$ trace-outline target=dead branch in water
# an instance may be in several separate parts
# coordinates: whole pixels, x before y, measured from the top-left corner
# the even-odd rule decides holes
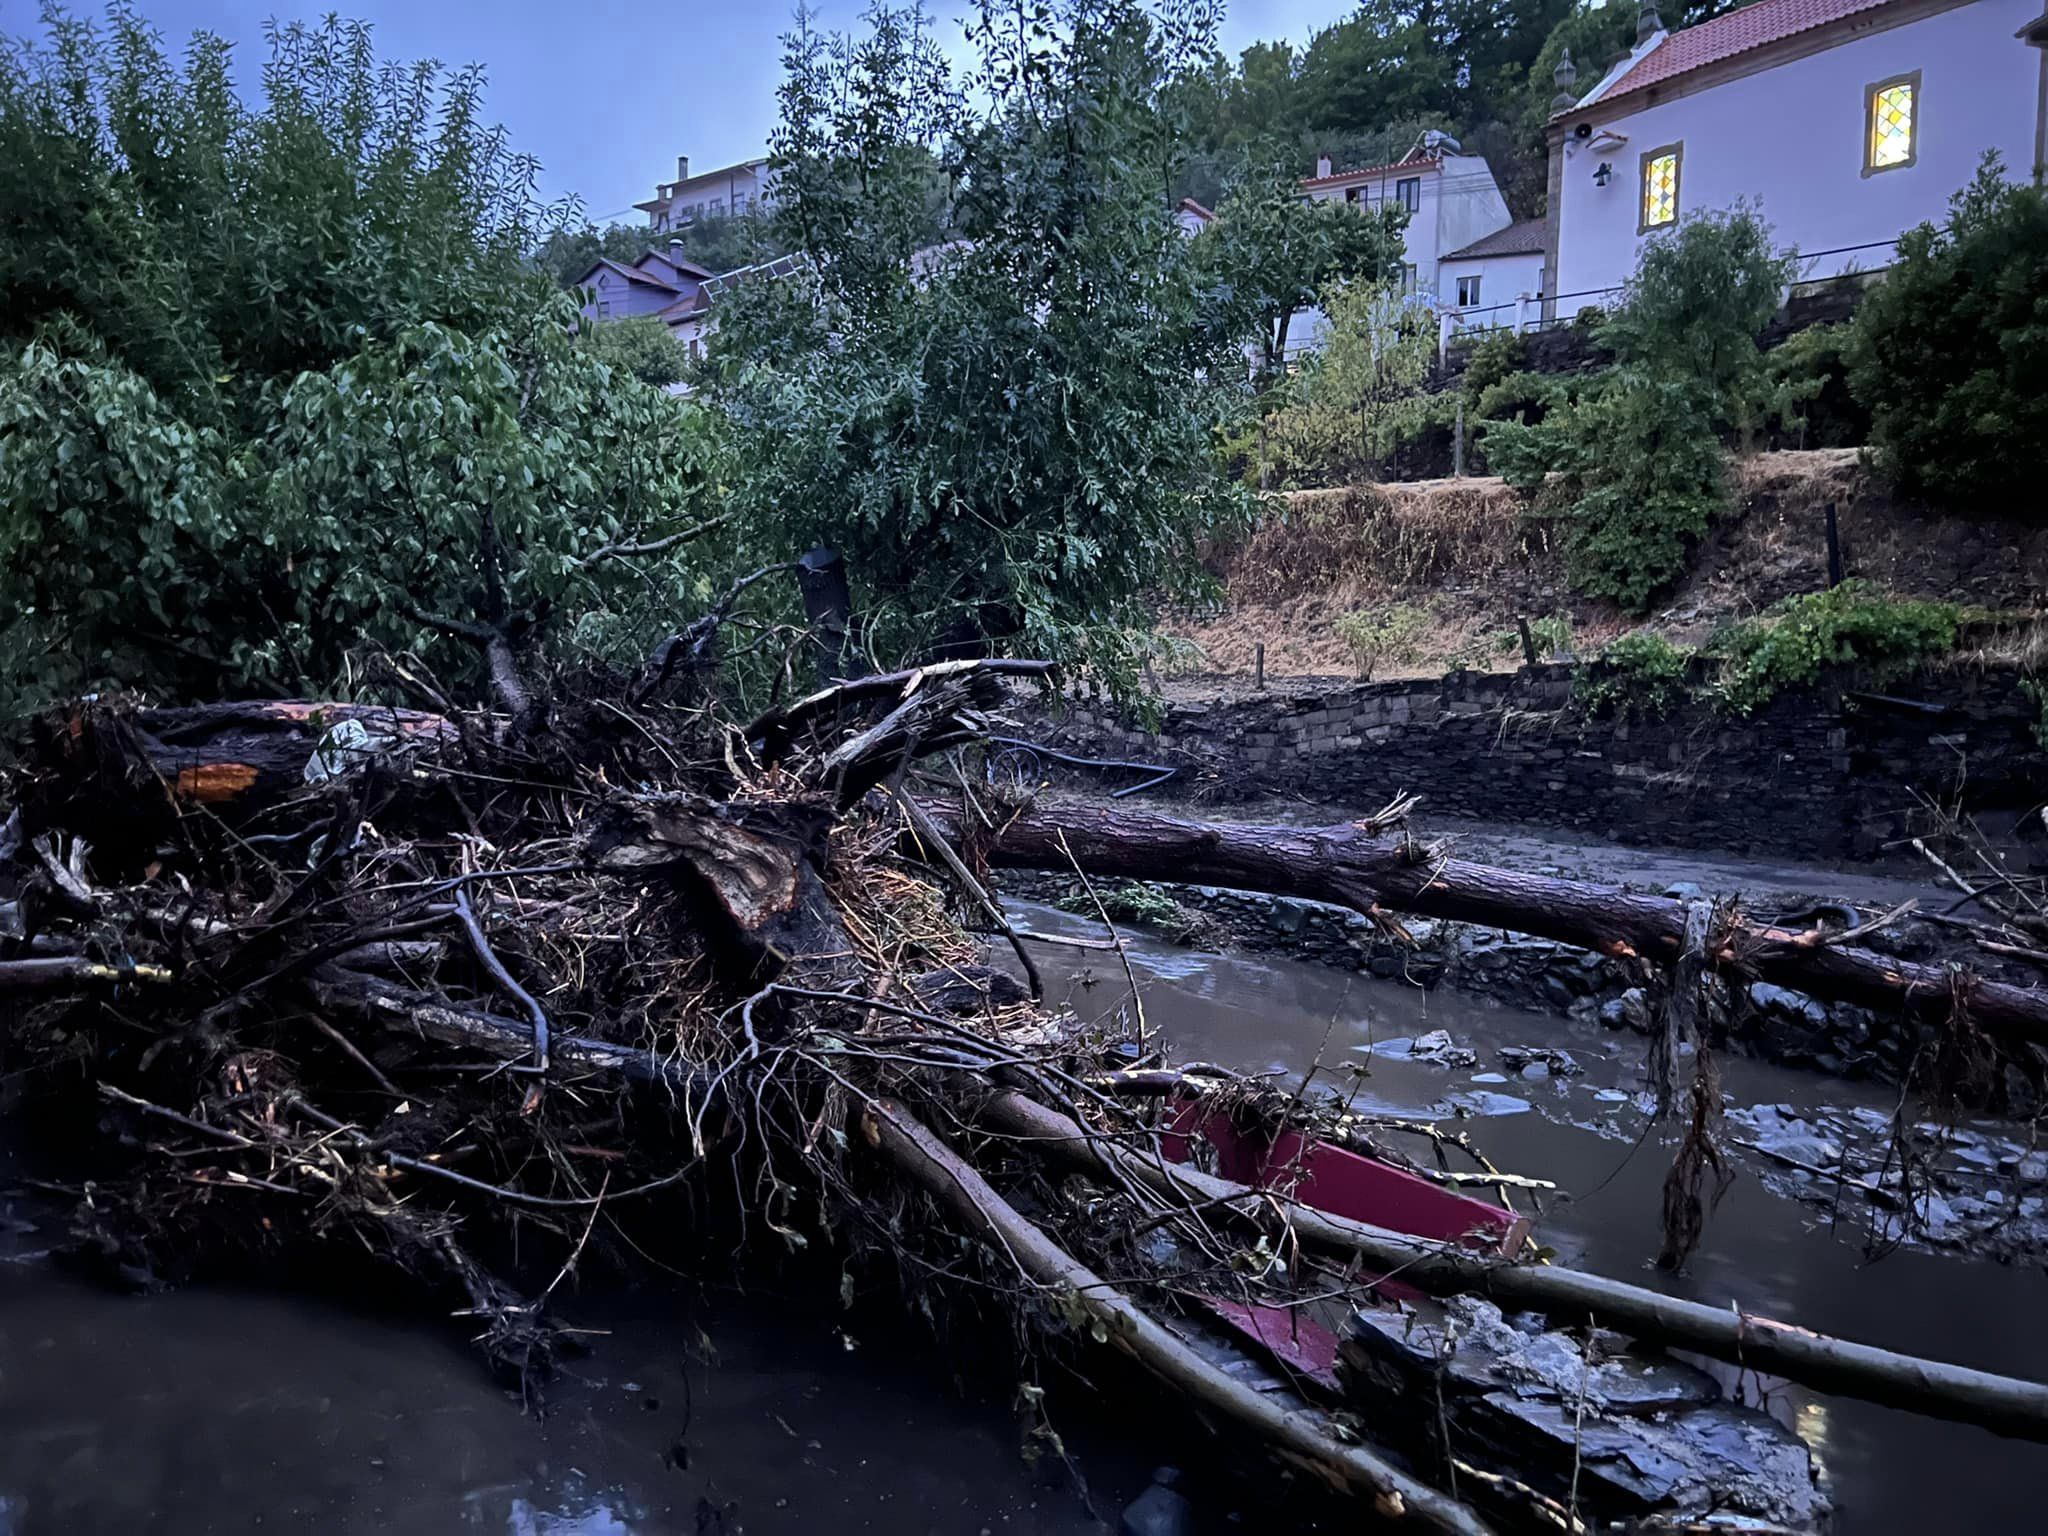
[[[995,866],[1058,870],[1071,854],[1091,873],[1142,880],[1224,886],[1344,906],[1370,916],[1388,908],[1552,939],[1615,957],[1640,957],[1662,968],[1675,964],[1683,948],[1686,906],[1678,900],[1467,862],[1405,834],[1376,832],[1348,824],[1312,828],[1191,821],[1141,812],[1059,802],[1031,806],[1004,823],[997,835],[972,838],[978,854]],[[1849,1002],[1937,1022],[1948,1018],[1954,994],[1953,972],[1738,918],[1708,958],[1713,969],[1772,982],[1825,1000]],[[1970,976],[1964,984],[1974,1022],[1993,1033],[2048,1047],[2048,991]],[[959,837],[958,817],[934,804],[933,817]]]
[[[980,1110],[981,1122],[1083,1169],[1108,1170],[1263,1229],[1283,1224],[1292,1237],[1438,1295],[1471,1291],[1561,1316],[1589,1316],[1634,1335],[1688,1348],[1738,1366],[1777,1374],[1814,1388],[1982,1426],[2012,1437],[2048,1443],[2048,1386],[1837,1340],[1762,1316],[1715,1308],[1607,1278],[1551,1265],[1500,1260],[1351,1221],[1296,1203],[1277,1209],[1272,1196],[1186,1167],[1135,1154],[1018,1094],[1000,1094]]]
[[[1291,1465],[1433,1530],[1479,1531],[1480,1516],[1288,1399],[1250,1389],[1189,1344],[1211,1301],[1288,1312],[1371,1304],[1368,1268],[1616,1325],[1871,1392],[1872,1360],[1775,1324],[1712,1314],[1591,1276],[1498,1263],[1353,1224],[1161,1161],[1161,1115],[1213,1095],[1255,1102],[1314,1140],[1373,1154],[1359,1123],[1218,1069],[1120,1073],[1119,1044],[986,966],[925,866],[903,857],[905,814],[970,902],[1025,948],[983,881],[984,862],[1052,865],[1283,889],[1378,914],[1396,908],[1496,920],[1669,964],[1679,953],[1667,903],[1461,865],[1390,831],[1409,803],[1349,829],[1254,831],[1055,810],[986,815],[955,850],[959,819],[899,794],[921,759],[982,739],[1011,679],[1045,676],[1042,663],[971,660],[836,684],[742,724],[721,718],[706,673],[685,704],[645,703],[683,688],[528,697],[518,719],[272,702],[155,711],[80,704],[43,723],[26,752],[0,864],[21,889],[0,942],[11,1072],[56,1096],[84,1084],[81,1129],[108,1163],[74,1217],[86,1245],[132,1272],[187,1254],[365,1253],[456,1301],[499,1361],[533,1385],[562,1331],[551,1310],[565,1274],[610,1261],[606,1231],[683,1185],[725,1202],[748,1238],[841,1251],[881,1242],[926,1298],[997,1295],[1048,1349],[1070,1339],[1040,1304],[1057,1293],[1168,1386],[1273,1447]],[[1911,1361],[1925,1382],[1894,1400],[2031,1434],[2039,1409],[2007,1383]],[[1840,967],[1864,952],[1733,922],[1702,949],[1703,967]],[[998,1135],[970,1129],[991,1092],[1018,1120]],[[1998,998],[1988,983],[1967,989],[1973,1018],[1991,1025]],[[1541,1184],[1481,1165],[1496,1186]]]

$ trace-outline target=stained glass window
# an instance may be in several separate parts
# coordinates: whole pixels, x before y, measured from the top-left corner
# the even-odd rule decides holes
[[[1916,82],[1909,78],[1873,86],[1869,94],[1867,160],[1868,170],[1880,170],[1913,164],[1915,145],[1915,114]]]
[[[1678,211],[1678,152],[1674,149],[1655,153],[1645,158],[1642,177],[1642,224],[1645,230],[1674,222]]]

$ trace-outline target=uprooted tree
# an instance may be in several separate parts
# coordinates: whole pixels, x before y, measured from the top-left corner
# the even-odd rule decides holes
[[[1362,1124],[1336,1104],[1219,1074],[1124,1066],[1159,1050],[1138,1017],[1092,1027],[1041,1005],[1029,936],[1006,917],[985,871],[1012,863],[1242,885],[1390,913],[1442,913],[1563,938],[1690,978],[1717,970],[1890,1005],[1969,1047],[2041,1039],[2048,1010],[2022,990],[1897,965],[1836,934],[1785,932],[1646,898],[1461,864],[1387,819],[1315,832],[1209,826],[1001,797],[976,760],[1008,689],[1052,675],[1042,660],[950,660],[796,690],[808,635],[740,610],[788,568],[740,542],[690,413],[593,360],[555,297],[507,307],[524,282],[442,189],[508,174],[459,112],[429,154],[410,107],[362,118],[367,65],[341,33],[286,60],[260,125],[227,115],[209,152],[155,164],[151,121],[212,122],[225,76],[203,49],[180,79],[129,35],[114,141],[62,112],[85,52],[4,79],[6,131],[65,154],[87,201],[121,213],[150,282],[191,283],[176,221],[206,186],[263,216],[278,143],[321,146],[329,229],[416,258],[403,303],[241,334],[233,281],[271,281],[267,245],[153,332],[82,333],[83,294],[22,313],[4,436],[8,621],[26,628],[10,690],[57,697],[26,729],[0,803],[0,1016],[11,1079],[70,1154],[74,1246],[131,1276],[309,1255],[363,1255],[455,1302],[496,1362],[538,1386],[563,1339],[561,1287],[583,1264],[630,1263],[636,1212],[681,1213],[680,1192],[734,1206],[759,1240],[881,1254],[939,1299],[991,1297],[1051,1349],[1106,1344],[1310,1477],[1433,1530],[1478,1532],[1492,1511],[1554,1507],[1503,1473],[1460,1486],[1447,1447],[1406,1446],[1407,1462],[1335,1419],[1255,1392],[1188,1341],[1189,1294],[1284,1308],[1370,1296],[1380,1275],[1435,1292],[1472,1292],[2035,1438],[2048,1434],[2048,1393],[2028,1384],[1903,1358],[1501,1252],[1399,1236],[1303,1204],[1288,1177],[1252,1191],[1166,1157],[1161,1106],[1196,1104],[1404,1160],[1405,1127]],[[1161,58],[1129,7],[1076,5],[1001,85],[1028,96],[966,148],[979,252],[910,282],[900,264],[873,278],[894,307],[865,427],[904,428],[869,459],[818,405],[823,458],[781,460],[793,520],[845,501],[829,532],[943,526],[951,541],[912,584],[994,634],[1013,610],[1113,617],[1184,546],[1209,482],[1128,495],[1115,549],[1088,545],[1134,410],[1171,410],[1143,439],[1162,462],[1203,438],[1195,388],[1142,344],[1160,318],[1192,322],[1191,293],[1133,298],[1130,258],[1180,271],[1177,240],[1128,189],[1036,174],[1088,142],[1078,172],[1154,142],[1151,119],[1065,125],[1053,106],[1147,110]],[[766,403],[831,382],[832,327],[818,325],[813,363],[754,378]],[[993,322],[951,359],[913,346],[965,303]],[[354,200],[378,168],[423,202],[396,222]],[[453,247],[492,299],[436,287],[421,251]],[[955,477],[993,412],[1010,411],[996,462],[972,482]],[[946,421],[919,418],[913,356],[954,389]],[[827,262],[809,296],[828,322],[860,272]],[[1037,264],[1047,220],[1093,256]],[[84,559],[18,558],[67,530]],[[968,924],[998,933],[1018,963],[996,969]],[[1093,434],[1078,455],[1044,448],[1074,420]],[[772,663],[736,683],[742,650]]]
[[[952,662],[833,686],[741,723],[650,665],[601,694],[556,694],[528,711],[440,715],[372,707],[257,704],[162,710],[77,705],[44,721],[17,781],[5,842],[17,886],[0,973],[17,1060],[112,1131],[76,1217],[78,1239],[110,1260],[145,1271],[191,1254],[353,1245],[460,1298],[496,1359],[538,1381],[557,1342],[552,1283],[537,1297],[490,1261],[502,1222],[553,1233],[571,1269],[598,1227],[684,1183],[734,1188],[771,1235],[924,1255],[924,1284],[947,1286],[966,1234],[980,1274],[1048,1335],[1105,1340],[1295,1465],[1437,1530],[1485,1529],[1475,1511],[1310,1415],[1280,1410],[1192,1349],[1173,1324],[1192,1285],[1255,1302],[1368,1287],[1389,1270],[1430,1291],[1479,1290],[1855,1393],[2039,1436],[2048,1433],[2048,1389],[1896,1356],[1524,1260],[1400,1237],[1163,1161],[1156,1082],[1115,1073],[1117,1038],[1044,1010],[949,917],[946,896],[1023,947],[978,871],[993,862],[1199,878],[1332,900],[1380,915],[1406,910],[1483,920],[1662,963],[1682,958],[1942,1018],[1965,1011],[1987,1033],[2038,1040],[2048,1017],[2038,993],[1938,980],[1828,936],[1727,921],[1688,942],[1685,904],[1462,864],[1383,821],[1310,832],[1231,827],[1057,805],[1019,806],[922,767],[976,747],[1009,679],[1046,676],[1043,663]],[[1370,1135],[1335,1107],[1211,1078],[1166,1085],[1335,1137]],[[1141,1233],[1173,1234],[1171,1262]]]

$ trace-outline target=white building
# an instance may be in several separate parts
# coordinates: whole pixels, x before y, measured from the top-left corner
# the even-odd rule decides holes
[[[1461,153],[1457,141],[1442,133],[1427,133],[1402,161],[1333,173],[1328,156],[1318,160],[1317,174],[1301,183],[1311,201],[1341,200],[1367,210],[1392,202],[1408,209],[1403,287],[1407,293],[1438,297],[1439,259],[1511,224],[1511,216],[1486,159]]]
[[[633,205],[648,215],[650,231],[661,232],[684,229],[699,218],[740,215],[764,205],[770,198],[767,160],[756,159],[692,175],[688,156],[677,157],[677,180],[658,184],[655,198]]]
[[[1471,247],[1511,227],[1511,215],[1485,158],[1462,154],[1456,139],[1432,130],[1400,161],[1333,173],[1328,156],[1319,158],[1315,175],[1301,182],[1309,201],[1342,201],[1367,211],[1393,203],[1408,210],[1401,292],[1435,309],[1455,305],[1461,275],[1465,292],[1506,290],[1513,279],[1505,274],[1492,278],[1481,276],[1498,266],[1498,258],[1472,254]],[[1323,347],[1328,323],[1319,308],[1298,310],[1289,323],[1287,350],[1290,357]],[[1443,262],[1447,254],[1470,257],[1447,281]],[[1540,277],[1532,291],[1540,293]]]
[[[1897,235],[1926,220],[1939,222],[1988,149],[1998,151],[2013,178],[2037,177],[2048,148],[2048,26],[2040,0],[1762,0],[1677,33],[1665,31],[1653,2],[1642,5],[1638,45],[1584,96],[1572,101],[1570,63],[1559,66],[1559,110],[1549,123],[1549,270],[1556,314],[1607,303],[1632,271],[1642,240],[1697,210],[1727,210],[1746,199],[1769,222],[1778,243],[1798,248],[1803,279],[1889,265]]]
[[[1455,311],[1453,326],[1468,324],[1525,328],[1541,319],[1541,302],[1545,294],[1549,225],[1547,219],[1514,222],[1439,258],[1437,288],[1440,308]]]

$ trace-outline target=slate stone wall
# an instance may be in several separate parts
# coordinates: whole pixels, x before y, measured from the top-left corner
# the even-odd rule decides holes
[[[1441,679],[1311,686],[1170,704],[1155,734],[1104,704],[1071,703],[1034,721],[1032,735],[1071,754],[1175,763],[1182,772],[1157,793],[1215,803],[1279,795],[1363,813],[1406,791],[1424,795],[1425,814],[1580,830],[1607,841],[1816,859],[1868,857],[1909,828],[1915,789],[1948,801],[1958,789],[1971,809],[2023,808],[2048,795],[2048,760],[2032,737],[2039,710],[2014,668],[1949,665],[1879,689],[1844,676],[1817,690],[1782,695],[1749,718],[1734,717],[1702,698],[1661,720],[1594,718],[1573,704],[1570,665],[1542,665],[1511,674],[1456,673]]]

